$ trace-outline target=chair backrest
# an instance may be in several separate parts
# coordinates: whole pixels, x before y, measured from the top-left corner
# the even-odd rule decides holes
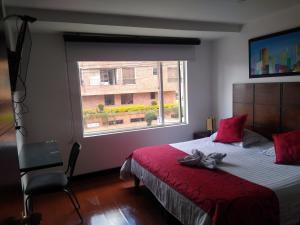
[[[76,163],[79,153],[81,149],[81,145],[79,143],[75,142],[72,147],[69,158],[67,170],[66,170],[65,174],[68,175],[68,179],[70,180],[72,178],[74,171]]]

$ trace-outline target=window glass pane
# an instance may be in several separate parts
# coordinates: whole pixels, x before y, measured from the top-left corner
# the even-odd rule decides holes
[[[81,82],[81,94],[82,112],[84,135],[143,128],[179,123],[181,122],[180,115],[181,93],[179,89],[179,74],[178,65],[181,63],[177,61],[95,61],[91,62],[78,62]],[[160,88],[161,80],[163,83],[163,90]],[[154,73],[158,76],[153,77]],[[165,112],[162,114],[162,108]]]
[[[90,81],[90,85],[100,85],[100,76],[98,75],[99,76],[95,75],[97,76],[90,76],[90,80],[88,81]]]
[[[157,67],[153,67],[153,75],[158,75],[158,68]]]
[[[122,68],[123,84],[135,84],[135,72],[134,68]]]
[[[109,69],[100,69],[101,84],[106,85],[115,85],[117,83],[116,74],[116,70],[115,68],[111,68]]]
[[[178,82],[178,76],[179,72],[178,74],[179,70],[178,72],[178,66],[176,66],[177,62],[175,63],[173,64],[175,65],[167,65],[167,69],[166,73],[167,71],[168,82]]]
[[[154,92],[150,92],[150,99],[155,100],[156,98],[156,93]]]
[[[164,123],[167,124],[172,124],[181,122],[180,107],[181,102],[180,101],[180,97],[179,80],[179,62],[177,61],[165,61],[167,62],[162,62],[163,82],[163,86],[164,92],[163,91],[164,105]]]
[[[114,105],[115,103],[115,96],[113,95],[106,95],[104,96],[105,104],[106,105]]]
[[[133,94],[122,94],[121,97],[121,104],[133,104]]]
[[[81,83],[84,83],[88,85],[100,85],[100,70],[98,69],[83,69],[80,71],[81,75]]]

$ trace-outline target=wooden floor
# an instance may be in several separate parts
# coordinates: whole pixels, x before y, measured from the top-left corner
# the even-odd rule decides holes
[[[133,181],[129,181],[125,182],[120,180],[118,172],[108,175],[97,175],[99,176],[78,179],[73,182],[73,188],[78,198],[81,205],[81,213],[84,219],[84,225],[180,225],[181,223],[163,209],[163,208],[147,188],[142,185],[137,192],[133,186]],[[42,213],[43,219],[41,224],[48,225],[70,225],[79,224],[79,220],[75,211],[71,203],[65,194],[60,193],[44,196],[40,196],[33,199],[34,207],[35,211]]]

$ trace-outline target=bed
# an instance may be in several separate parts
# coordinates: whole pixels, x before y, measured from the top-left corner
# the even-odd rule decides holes
[[[166,145],[152,146],[136,150],[124,163],[120,173],[124,179],[129,174],[135,175],[136,180],[141,180],[167,210],[185,225],[252,224],[260,225],[270,224],[294,225],[300,223],[300,166],[274,164],[274,154],[273,143],[269,141],[262,142],[249,148],[245,148],[229,144],[215,143],[211,137],[191,141]],[[267,83],[263,84],[233,84],[233,115],[248,113],[247,128],[269,137],[274,133],[289,130],[300,129],[300,97],[294,94],[300,91],[300,83]],[[178,164],[177,159],[191,153],[192,149],[198,149],[207,154],[213,152],[222,152],[228,154],[215,172],[206,169],[185,167]]]

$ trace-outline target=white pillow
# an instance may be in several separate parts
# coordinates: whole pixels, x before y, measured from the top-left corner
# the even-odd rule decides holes
[[[213,142],[214,141],[217,135],[217,132],[216,132],[212,134],[211,133],[210,138]]]
[[[240,147],[247,148],[251,146],[252,145],[262,143],[268,141],[268,139],[257,133],[253,131],[246,129],[244,129],[244,133],[243,140],[242,142],[237,142],[231,143],[232,145]],[[212,141],[215,140],[216,136],[217,136],[217,132],[216,132],[210,136],[210,137]]]

